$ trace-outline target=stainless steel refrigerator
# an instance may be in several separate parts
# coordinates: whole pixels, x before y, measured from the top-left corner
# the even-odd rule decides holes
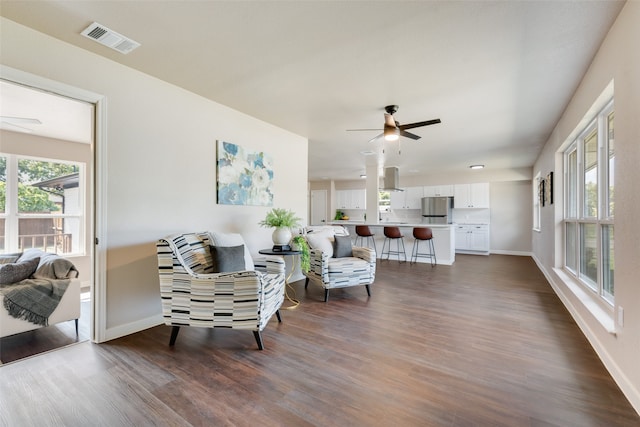
[[[452,222],[452,217],[453,197],[425,197],[421,199],[422,205],[422,215],[423,219],[422,222],[426,224],[447,224]]]

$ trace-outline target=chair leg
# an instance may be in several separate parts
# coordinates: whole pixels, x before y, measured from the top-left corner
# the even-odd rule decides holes
[[[371,296],[370,287],[369,285],[365,285],[367,293],[369,297]]]
[[[327,302],[328,301],[329,293],[329,289],[325,289],[324,296],[324,302]]]
[[[263,343],[260,331],[253,331],[254,336],[259,350],[264,350]]]
[[[79,319],[76,318],[75,321],[75,329],[76,335],[78,338],[79,332]]]
[[[173,326],[172,329],[169,345],[172,346],[174,346],[176,340],[180,327],[178,326]]]
[[[310,278],[306,277],[305,284],[305,289],[307,289],[309,283],[309,279]]]
[[[275,313],[277,317],[278,322],[281,323],[282,323],[282,321],[281,316],[279,311],[278,309]]]

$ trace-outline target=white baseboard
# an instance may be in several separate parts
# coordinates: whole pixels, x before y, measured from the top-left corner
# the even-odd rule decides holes
[[[554,281],[552,277],[549,273],[533,254],[532,257],[558,297],[569,312],[576,323],[591,345],[609,373],[636,411],[640,414],[640,391],[628,378],[615,361],[610,355],[606,348],[600,341],[571,301],[565,294],[562,286]]]
[[[533,256],[532,252],[522,251],[499,250],[498,250],[491,250],[490,253],[493,254],[507,255],[522,256]]]
[[[163,324],[164,320],[162,314],[152,316],[133,322],[106,329],[105,340],[103,341],[108,341],[128,335]]]

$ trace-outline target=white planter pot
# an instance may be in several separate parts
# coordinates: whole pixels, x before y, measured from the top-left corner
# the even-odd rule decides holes
[[[292,237],[292,234],[290,229],[286,227],[276,227],[272,235],[272,238],[274,245],[288,245]]]

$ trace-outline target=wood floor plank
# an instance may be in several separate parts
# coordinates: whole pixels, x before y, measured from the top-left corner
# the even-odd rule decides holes
[[[181,328],[175,347],[168,347],[170,327],[160,326],[99,345],[84,343],[0,367],[0,425],[97,425],[370,426],[603,426],[638,427],[640,420],[533,261],[529,257],[461,255],[453,266],[428,266],[381,262],[370,298],[362,287],[331,290],[329,302],[324,304],[322,288],[311,286],[305,291],[303,281],[292,284],[301,304],[297,309],[282,311],[283,323],[271,322],[263,333],[265,351],[258,351],[252,334],[246,331]]]

